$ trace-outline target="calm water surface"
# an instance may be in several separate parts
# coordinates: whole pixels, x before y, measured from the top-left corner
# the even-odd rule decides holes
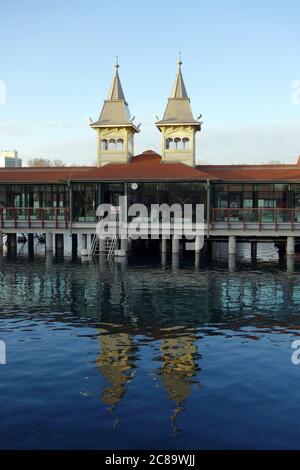
[[[300,367],[291,363],[292,343],[300,334],[300,260],[295,260],[294,270],[278,263],[273,252],[254,266],[248,259],[241,258],[228,270],[227,260],[220,259],[209,265],[201,264],[196,269],[191,258],[172,266],[171,256],[164,267],[158,258],[129,259],[127,264],[119,263],[111,264],[52,259],[36,256],[34,262],[21,255],[15,261],[3,256],[0,260],[0,338],[7,343],[7,365],[0,365],[0,447],[15,449],[113,449],[166,448],[221,449],[300,448]]]

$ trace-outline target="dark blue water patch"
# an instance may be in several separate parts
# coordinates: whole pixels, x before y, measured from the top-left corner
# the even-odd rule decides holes
[[[292,274],[279,266],[277,262],[265,262],[252,269],[247,261],[238,261],[235,272],[229,272],[225,260],[196,268],[190,261],[181,260],[175,270],[170,261],[163,267],[159,259],[153,262],[139,258],[133,262],[112,264],[93,262],[50,262],[3,259],[0,275],[0,339],[6,341],[7,365],[0,365],[0,429],[2,449],[162,449],[284,449],[300,447],[300,431],[297,426],[300,409],[298,386],[300,379],[300,367],[292,364],[292,341],[300,338],[300,280],[297,260]]]

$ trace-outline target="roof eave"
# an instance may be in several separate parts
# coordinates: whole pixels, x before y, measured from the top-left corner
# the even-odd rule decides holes
[[[186,126],[193,126],[197,128],[197,130],[199,130],[201,129],[200,122],[196,121],[173,121],[173,122],[161,120],[156,122],[155,124],[160,130],[160,127],[170,127],[183,125]]]
[[[90,127],[94,129],[101,128],[105,128],[124,127],[129,127],[133,129],[136,133],[140,133],[140,129],[131,122],[120,122],[112,123],[110,124],[97,121],[95,122],[90,124]]]

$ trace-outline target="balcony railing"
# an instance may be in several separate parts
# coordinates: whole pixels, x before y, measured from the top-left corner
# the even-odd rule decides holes
[[[292,231],[295,224],[300,223],[300,208],[289,209],[287,208],[212,208],[212,228],[215,228],[217,223],[226,224],[228,228],[233,227],[242,226],[243,229],[250,228],[250,225],[257,225],[260,231],[267,224],[273,225],[276,232],[281,226],[286,229],[286,223]]]
[[[238,228],[244,230],[254,228],[260,231],[266,228],[273,228],[275,231],[288,228],[292,230],[300,228],[300,208],[288,209],[284,208],[212,208],[212,220],[211,224],[212,228]],[[20,228],[34,229],[53,228],[57,229],[62,228],[67,229],[69,225],[69,209],[64,207],[62,208],[33,208],[8,207],[4,208],[0,208],[0,229],[11,228],[17,229]]]
[[[32,207],[24,208],[15,207],[13,208],[8,207],[4,208],[0,208],[0,226],[2,229],[9,228],[35,228],[40,229],[50,227],[58,229],[59,228],[68,228],[69,213],[68,208],[30,208]]]

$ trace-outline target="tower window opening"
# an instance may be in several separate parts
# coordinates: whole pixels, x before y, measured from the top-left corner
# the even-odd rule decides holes
[[[116,149],[116,140],[114,139],[110,139],[108,143],[108,150],[112,150],[115,151]]]
[[[190,139],[185,137],[185,138],[182,139],[183,146],[183,150],[184,148],[185,150],[190,148]]]
[[[175,149],[179,150],[180,148],[181,150],[182,144],[181,140],[180,138],[176,138],[174,139]]]
[[[101,150],[108,150],[108,140],[106,139],[102,139],[101,142]]]
[[[117,150],[123,151],[124,149],[124,140],[122,139],[118,139],[117,142]]]
[[[166,141],[166,149],[172,149],[173,147],[173,139],[171,138],[167,138]]]

